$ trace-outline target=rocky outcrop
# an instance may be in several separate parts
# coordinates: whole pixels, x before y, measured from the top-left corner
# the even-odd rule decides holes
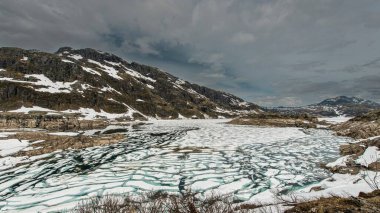
[[[234,119],[227,123],[229,124],[242,125],[269,126],[282,127],[291,127],[312,128],[317,128],[318,119],[314,117],[310,116],[306,114],[296,114],[288,115],[277,113],[262,113],[260,114],[252,114]]]
[[[101,119],[93,120],[80,120],[79,115],[71,114],[58,114],[36,113],[25,114],[23,113],[11,113],[0,113],[0,128],[3,129],[28,128],[39,128],[49,130],[57,130],[61,131],[74,130],[80,130],[101,128],[105,127],[110,123],[106,120]]]
[[[368,162],[368,166],[358,162],[357,161],[365,152],[369,147],[376,147],[380,150],[380,136],[375,138],[368,139],[366,140],[362,140],[352,143],[340,145],[340,154],[344,159],[342,159],[342,163],[337,164],[333,163],[323,167],[334,173],[347,174],[358,174],[362,170],[380,171],[380,164],[376,160],[373,162]],[[372,156],[372,158],[376,158],[379,156]]]
[[[336,131],[337,135],[351,137],[357,139],[364,139],[380,135],[380,110],[376,110],[378,111],[373,111],[364,115],[353,118],[346,122],[332,126],[331,127],[332,130]]]
[[[370,213],[380,212],[380,190],[376,190],[370,193],[365,193],[361,192],[358,197],[347,197],[349,198],[339,197],[335,196],[326,198],[320,198],[316,200],[301,203],[297,204],[292,208],[285,211],[287,213],[294,213],[317,212],[323,212],[327,213],[338,212],[348,212],[353,213],[372,212]]]

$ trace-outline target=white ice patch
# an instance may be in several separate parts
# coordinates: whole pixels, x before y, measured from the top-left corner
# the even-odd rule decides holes
[[[28,60],[28,57],[24,56],[21,60],[20,58],[20,61],[24,61],[24,62]]]
[[[4,157],[5,156],[16,153],[21,150],[27,147],[29,144],[27,140],[21,140],[21,141],[17,139],[7,139],[5,140],[0,140],[0,156]]]
[[[66,59],[62,59],[62,62],[69,63],[75,63],[71,61]]]
[[[108,85],[106,86],[108,87],[104,87],[101,89],[99,89],[103,92],[115,92],[120,95],[122,95],[122,93],[116,90]]]
[[[0,68],[0,72],[3,72],[7,70],[4,69]]]
[[[87,67],[81,66],[83,70],[89,73],[101,76],[101,74],[97,71],[91,68]]]
[[[196,97],[200,98],[209,99],[204,96],[200,94],[194,90],[190,88],[186,90],[188,92],[195,95]]]
[[[5,138],[11,135],[13,135],[17,133],[15,132],[0,132],[0,138]]]
[[[80,55],[76,54],[71,54],[73,55],[69,55],[67,56],[76,60],[80,60],[84,58]]]
[[[66,110],[61,112],[68,113],[78,113],[85,117],[83,119],[85,120],[91,120],[99,118],[106,118],[112,120],[117,119],[115,118],[128,117],[133,118],[133,113],[137,113],[138,111],[135,110],[129,107],[128,106],[129,110],[127,112],[123,113],[109,113],[102,110],[100,110],[100,112],[95,111],[94,109],[88,108],[81,108],[78,110]]]
[[[332,124],[342,123],[347,121],[351,119],[353,117],[340,116],[336,116],[338,117],[328,117],[318,118],[319,121],[325,121]]]
[[[124,66],[122,67],[124,68],[126,73],[136,78],[141,79],[147,80],[152,82],[156,82],[157,81],[149,77],[145,76],[138,72],[134,70],[128,68]]]
[[[186,82],[185,81],[181,79],[177,79],[175,82],[175,84],[182,85],[186,84]]]
[[[153,90],[154,88],[154,86],[147,84],[146,85],[147,87]]]
[[[52,133],[48,133],[49,135],[62,136],[76,136],[80,133],[76,132],[54,132]]]
[[[29,75],[25,75],[26,79],[32,77],[37,79],[39,81],[33,82],[35,81],[28,81],[16,80],[12,78],[0,78],[0,81],[5,81],[21,83],[29,84],[46,87],[48,88],[42,88],[34,89],[37,91],[51,93],[70,93],[72,90],[71,86],[77,82],[78,81],[70,82],[54,82],[42,74],[33,74]]]
[[[120,68],[121,64],[121,63],[112,62],[110,61],[104,60],[105,62],[113,66],[119,66]]]
[[[37,91],[51,93],[70,93],[72,90],[71,86],[77,82],[78,81],[70,82],[54,82],[42,74],[32,74],[24,76],[27,78],[33,77],[39,80],[36,82],[30,82],[35,85],[47,87],[48,88],[40,88],[35,90]]]
[[[88,62],[95,64],[98,66],[105,72],[110,76],[116,79],[117,79],[121,80],[122,78],[118,75],[118,71],[114,68],[109,66],[107,66],[96,61],[89,59],[88,58]]]
[[[377,161],[379,161],[378,160],[380,156],[380,152],[379,152],[377,147],[373,146],[369,147],[368,147],[363,154],[364,155],[359,156],[359,157],[356,161],[356,163],[366,167],[368,167],[368,165]]]
[[[186,117],[179,113],[178,114],[178,119],[188,119]]]
[[[333,168],[336,167],[345,167],[347,162],[350,157],[351,156],[345,156],[338,158],[336,161],[328,163],[326,166],[327,167]]]
[[[9,112],[22,113],[28,114],[28,113],[32,111],[45,112],[53,112],[54,110],[49,109],[37,106],[30,107],[26,107],[22,106],[21,108],[14,110],[9,111]]]
[[[136,99],[136,102],[146,102],[144,100],[140,99]]]

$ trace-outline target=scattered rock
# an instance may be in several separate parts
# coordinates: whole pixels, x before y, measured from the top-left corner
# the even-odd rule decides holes
[[[358,213],[365,212],[380,212],[380,190],[376,190],[370,193],[365,193],[361,192],[358,197],[350,197],[346,198],[333,196],[333,197],[324,198],[320,198],[316,200],[301,203],[297,204],[292,208],[285,211],[287,213],[293,213],[316,212],[327,212],[325,213],[342,212]]]
[[[373,111],[361,116],[358,116],[346,122],[339,124],[331,126],[332,130],[336,131],[337,135],[351,137],[357,139],[364,139],[380,135],[380,110],[376,110],[378,111]]]
[[[324,189],[322,186],[314,186],[316,187],[312,187],[310,190],[310,192],[315,191],[320,191]]]
[[[128,132],[128,129],[122,128],[118,128],[116,129],[112,129],[106,130],[103,132],[101,133],[105,135],[109,134],[120,133]]]

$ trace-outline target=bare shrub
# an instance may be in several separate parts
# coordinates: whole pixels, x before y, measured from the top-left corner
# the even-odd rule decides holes
[[[157,192],[153,193],[149,193],[139,196],[131,196],[125,195],[121,196],[115,195],[111,195],[103,197],[96,197],[80,202],[72,212],[75,213],[160,213],[164,212],[171,213],[231,213],[235,212],[244,213],[253,212],[257,206],[253,205],[249,207],[241,208],[238,204],[234,204],[230,197],[214,195],[209,196],[203,199],[197,198],[196,194],[188,192],[182,195],[163,193],[165,192]]]
[[[376,190],[380,189],[380,175],[378,171],[379,170],[378,165],[379,164],[375,164],[375,168],[373,168],[374,172],[374,175],[370,175],[369,170],[364,170],[361,174],[362,179],[365,181],[372,190]],[[377,162],[378,156],[370,156],[372,161],[373,162]],[[364,160],[363,160],[365,165],[369,166],[369,163]]]

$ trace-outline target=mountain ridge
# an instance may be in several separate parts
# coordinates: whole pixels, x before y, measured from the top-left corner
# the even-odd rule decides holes
[[[130,117],[153,117],[166,119],[183,117],[204,118],[230,117],[243,113],[257,113],[261,111],[260,107],[231,94],[187,82],[157,68],[133,62],[128,62],[116,55],[89,48],[81,49],[74,49],[70,47],[63,47],[53,54],[34,50],[25,50],[20,48],[2,47],[0,51],[0,99],[3,103],[0,107],[1,112],[37,106],[55,111],[69,111],[82,113],[102,115],[107,113],[126,114]]]
[[[305,106],[297,107],[277,107],[271,110],[276,111],[288,113],[306,113],[317,116],[325,116],[329,117],[340,116],[346,116],[350,117],[359,116],[367,113],[373,110],[380,109],[380,104],[373,101],[356,97],[340,96],[329,98],[325,99],[318,103]]]

